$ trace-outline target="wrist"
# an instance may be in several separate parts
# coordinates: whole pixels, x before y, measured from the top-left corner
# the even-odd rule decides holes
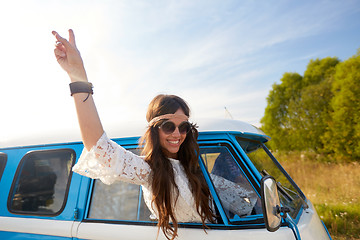
[[[89,97],[91,93],[92,96],[93,92],[93,86],[91,83],[82,81],[76,81],[78,82],[73,82],[69,84],[71,95],[72,97],[74,94],[81,93],[87,93],[87,97],[82,101],[85,102]]]
[[[82,70],[72,71],[72,73],[68,72],[69,78],[70,76],[70,81],[73,82],[88,82],[87,74],[86,73],[84,69]]]
[[[71,83],[78,82],[88,82],[88,80],[86,76],[86,75],[84,76],[70,76],[70,81]]]

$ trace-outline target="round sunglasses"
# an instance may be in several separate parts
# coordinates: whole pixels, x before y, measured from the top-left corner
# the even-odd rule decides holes
[[[187,134],[191,129],[191,124],[187,121],[185,121],[181,123],[177,126],[176,126],[175,123],[169,120],[167,120],[163,122],[159,127],[164,133],[168,135],[173,133],[175,131],[176,127],[178,127],[179,132],[183,135],[183,134]]]

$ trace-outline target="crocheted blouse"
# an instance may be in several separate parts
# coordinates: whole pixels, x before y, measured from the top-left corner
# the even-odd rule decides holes
[[[73,171],[81,175],[95,179],[99,179],[106,184],[111,184],[117,181],[122,181],[142,186],[144,200],[152,215],[150,218],[155,219],[158,215],[156,207],[152,205],[152,197],[150,175],[151,177],[151,168],[144,158],[133,153],[125,149],[108,138],[105,132],[100,138],[95,146],[89,151],[84,149],[78,161],[73,167]],[[174,171],[174,176],[179,192],[179,196],[173,209],[178,222],[201,222],[201,218],[197,212],[194,198],[190,189],[189,183],[182,165],[179,160],[169,158]],[[218,185],[223,191],[219,191],[225,196],[221,197],[224,206],[227,205],[232,211],[240,216],[249,214],[256,203],[251,196],[248,201],[244,201],[242,197],[251,195],[251,192],[242,188],[237,184],[215,175],[211,175],[214,185]]]

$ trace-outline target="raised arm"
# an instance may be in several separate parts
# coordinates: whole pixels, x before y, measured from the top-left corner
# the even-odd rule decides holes
[[[86,149],[89,150],[94,146],[102,135],[104,131],[98,114],[96,108],[92,95],[88,95],[87,93],[77,93],[73,95],[75,103],[83,143]],[[52,33],[56,38],[57,42],[54,51],[57,60],[60,66],[66,71],[70,78],[71,82],[88,82],[86,73],[80,53],[76,46],[74,33],[70,28],[69,33],[69,41],[61,37],[57,32],[53,31]],[[87,97],[89,98],[85,101],[84,101]]]

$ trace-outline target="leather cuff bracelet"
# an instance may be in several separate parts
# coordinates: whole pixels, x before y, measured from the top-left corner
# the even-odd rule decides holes
[[[88,82],[85,82],[79,81],[77,82],[73,82],[69,84],[70,88],[71,96],[73,96],[73,94],[80,93],[88,93],[88,95],[85,100],[82,101],[85,102],[88,98],[90,94],[93,94],[93,87],[92,83]]]

